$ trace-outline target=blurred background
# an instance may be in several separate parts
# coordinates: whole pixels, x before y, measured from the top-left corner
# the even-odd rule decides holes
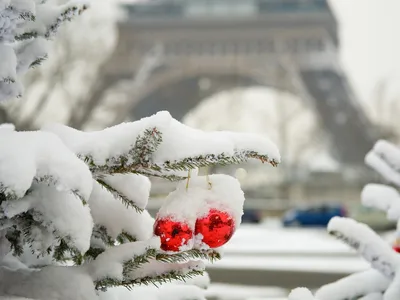
[[[48,61],[25,77],[25,97],[0,106],[0,123],[14,123],[19,130],[35,129],[48,122],[60,122],[81,130],[97,130],[123,122],[136,120],[162,110],[168,110],[172,116],[190,126],[205,130],[230,130],[259,133],[270,137],[280,148],[283,163],[277,168],[256,163],[211,170],[230,174],[240,179],[246,196],[243,224],[225,250],[225,259],[208,267],[213,284],[209,290],[209,299],[246,300],[284,298],[288,290],[301,285],[314,288],[369,266],[349,249],[326,234],[325,226],[333,216],[349,216],[369,225],[389,239],[396,224],[387,221],[384,214],[360,206],[360,193],[364,184],[382,180],[364,165],[364,157],[377,139],[384,138],[396,143],[400,140],[400,125],[397,121],[400,110],[400,41],[398,37],[400,1],[395,0],[153,0],[142,1],[96,0],[88,12],[64,28],[53,44]],[[166,194],[174,189],[174,184],[154,179],[149,211],[154,215]]]

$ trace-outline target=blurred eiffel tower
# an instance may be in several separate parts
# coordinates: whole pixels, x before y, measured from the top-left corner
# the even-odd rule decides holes
[[[124,5],[125,18],[119,22],[119,41],[114,53],[107,63],[95,97],[99,98],[106,89],[118,83],[125,82],[124,88],[128,95],[123,102],[112,102],[112,110],[116,113],[110,119],[110,125],[123,121],[136,119],[150,115],[160,110],[168,110],[176,119],[180,119],[205,98],[218,92],[232,88],[259,85],[271,87],[298,95],[312,106],[319,117],[320,124],[329,135],[332,153],[340,162],[352,166],[363,165],[364,156],[371,148],[376,138],[375,130],[358,103],[338,62],[338,51],[339,44],[336,20],[326,0],[167,0],[144,2]]]

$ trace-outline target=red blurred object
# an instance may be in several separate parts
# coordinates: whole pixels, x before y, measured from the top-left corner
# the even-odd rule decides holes
[[[391,248],[398,253],[400,253],[400,245],[395,245]]]
[[[187,244],[191,240],[193,236],[193,231],[186,223],[176,222],[169,219],[157,219],[154,226],[154,234],[160,237],[161,243],[161,248],[165,251],[176,251],[174,252],[180,251],[180,247]]]
[[[207,216],[196,221],[195,230],[195,234],[202,234],[203,236],[202,241],[206,244],[211,248],[216,248],[221,246],[228,242],[231,238],[235,230],[235,226],[234,221],[232,216],[225,212],[220,211],[212,208]]]

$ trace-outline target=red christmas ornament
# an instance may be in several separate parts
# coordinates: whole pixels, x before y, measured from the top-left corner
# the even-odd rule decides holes
[[[176,222],[169,219],[157,219],[154,226],[154,234],[160,237],[161,241],[161,249],[165,251],[179,251],[181,246],[186,245],[192,239],[193,235],[193,231],[186,223]]]
[[[235,228],[235,223],[233,217],[228,214],[228,213],[214,209],[211,209],[206,217],[197,220],[195,226],[195,235],[202,234],[203,238],[202,241],[206,244],[211,248],[217,248],[223,245],[229,241],[233,235]]]
[[[400,253],[400,245],[395,245],[391,248],[398,253]]]

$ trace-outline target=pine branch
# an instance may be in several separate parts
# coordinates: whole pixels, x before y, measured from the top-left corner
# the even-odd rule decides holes
[[[139,135],[136,140],[134,148],[129,151],[128,155],[133,158],[133,165],[138,166],[145,169],[149,167],[152,158],[152,154],[155,152],[162,141],[162,135],[160,131],[155,127],[150,129],[146,129],[143,134],[143,136]]]
[[[52,38],[57,32],[63,22],[67,21],[71,21],[73,17],[80,14],[87,9],[87,5],[83,5],[82,7],[74,6],[70,7],[66,7],[66,8],[56,19],[52,24],[48,25],[45,32],[41,33],[36,30],[29,31],[19,34],[15,36],[15,40],[20,41],[35,38],[42,36],[48,39]],[[36,21],[35,15],[29,15],[29,13],[24,13],[19,16],[25,20]],[[45,26],[47,24],[42,24]]]
[[[68,7],[63,11],[53,24],[52,24],[48,27],[47,31],[44,35],[45,38],[50,38],[56,33],[63,22],[67,21],[71,21],[74,16],[78,14],[79,14],[83,13],[81,12],[87,9],[87,5],[83,5],[80,9],[78,6]]]
[[[8,84],[15,83],[15,79],[11,77],[4,77],[6,78],[1,78],[0,82],[3,82]]]
[[[85,261],[88,261],[96,259],[97,257],[105,251],[105,249],[101,248],[94,247],[90,247],[88,251],[85,253],[84,257]]]
[[[142,169],[135,172],[138,174],[145,175],[143,176],[150,177],[163,178],[163,179],[174,182],[175,181],[181,181],[187,179],[187,177],[185,176],[180,176],[172,174],[164,174],[158,171],[150,170],[146,170]]]
[[[30,11],[27,11],[21,12],[17,9],[11,5],[4,10],[7,11],[8,11],[14,15],[19,15],[19,18],[26,21],[35,21],[36,19],[35,15]]]
[[[125,231],[123,231],[119,236],[118,234],[117,241],[121,244],[123,244],[129,242],[134,242],[138,240],[136,238]]]
[[[162,170],[171,171],[187,171],[187,170],[215,165],[219,165],[223,166],[227,165],[238,164],[248,161],[250,159],[258,159],[262,162],[268,162],[273,166],[277,166],[278,162],[274,160],[270,160],[267,156],[261,155],[254,151],[237,151],[233,156],[229,156],[223,153],[217,155],[213,154],[202,155],[196,156],[198,157],[187,158],[177,161],[166,161],[162,166],[154,165],[150,167],[154,170],[162,172]]]
[[[6,187],[0,182],[0,204],[2,201],[6,201],[10,200],[11,201],[16,200],[20,198],[14,191],[10,190],[10,188]]]
[[[134,208],[136,211],[136,212],[140,213],[143,212],[143,209],[139,208],[135,203],[135,202],[130,199],[126,196],[118,191],[101,179],[97,179],[97,182],[104,188],[109,192],[117,199],[121,201],[127,208],[130,207]]]
[[[33,182],[35,183],[39,183],[46,184],[49,186],[54,185],[54,186],[58,185],[58,179],[57,179],[50,175],[44,175],[46,176],[36,177],[34,178]],[[88,204],[84,197],[80,194],[79,190],[70,190],[76,197],[80,199],[83,205],[87,205]]]
[[[96,290],[104,291],[108,288],[113,287],[117,287],[122,286],[130,290],[138,285],[147,285],[152,284],[157,286],[157,284],[161,284],[170,282],[174,280],[184,281],[195,277],[203,274],[203,271],[195,270],[195,269],[184,273],[184,274],[177,271],[172,271],[159,275],[154,276],[152,277],[148,276],[140,278],[119,281],[114,279],[109,278],[96,282]]]
[[[108,234],[106,227],[99,225],[95,225],[93,229],[93,231],[92,235],[97,238],[101,239],[106,245],[110,246],[114,246],[115,242]]]
[[[175,263],[180,262],[187,261],[191,259],[204,259],[209,260],[213,262],[222,258],[221,257],[219,253],[214,250],[206,250],[192,249],[190,250],[174,254],[157,253],[156,258],[159,261],[167,263]]]
[[[48,55],[43,55],[45,56],[39,57],[30,64],[29,68],[34,68],[42,64],[42,62],[46,60],[48,57]]]
[[[28,244],[31,249],[33,254],[38,250],[42,250],[37,256],[42,256],[49,255],[52,251],[54,247],[50,246],[45,249],[32,249],[32,244],[37,241],[33,237],[33,230],[38,229],[44,233],[50,233],[58,242],[58,246],[55,246],[53,256],[55,260],[64,262],[71,259],[77,264],[81,264],[83,260],[80,251],[69,244],[71,244],[71,238],[68,236],[61,237],[56,230],[49,232],[47,228],[43,227],[41,223],[36,218],[41,215],[37,212],[35,212],[36,219],[32,214],[33,211],[28,211],[15,217],[10,220],[14,225],[9,229],[6,236],[11,244],[14,254],[18,256],[22,254],[23,245]]]
[[[130,272],[134,270],[139,268],[142,265],[151,261],[149,260],[155,259],[157,251],[154,249],[148,249],[145,254],[134,257],[133,259],[128,261],[124,263],[123,272],[124,277],[127,277],[129,273]]]
[[[328,223],[328,232],[354,249],[367,261],[372,265],[372,267],[380,272],[385,276],[389,278],[394,278],[396,271],[396,266],[400,263],[400,259],[396,253],[370,228],[366,225],[347,218],[335,217]]]
[[[14,226],[8,230],[6,234],[6,237],[9,242],[10,242],[11,248],[12,251],[14,255],[19,256],[23,254],[23,245],[21,231],[17,230],[18,229]]]
[[[143,135],[139,135],[136,139],[135,143],[127,153],[118,157],[107,158],[105,165],[97,165],[92,157],[88,155],[78,155],[78,157],[86,162],[93,174],[113,174],[134,173],[141,174],[139,169],[147,169],[150,163],[152,154],[157,148],[162,141],[161,134],[156,127],[144,130]]]
[[[16,41],[22,41],[31,39],[39,37],[38,36],[38,32],[34,31],[30,31],[32,32],[27,32],[20,34],[16,35],[15,38]]]

